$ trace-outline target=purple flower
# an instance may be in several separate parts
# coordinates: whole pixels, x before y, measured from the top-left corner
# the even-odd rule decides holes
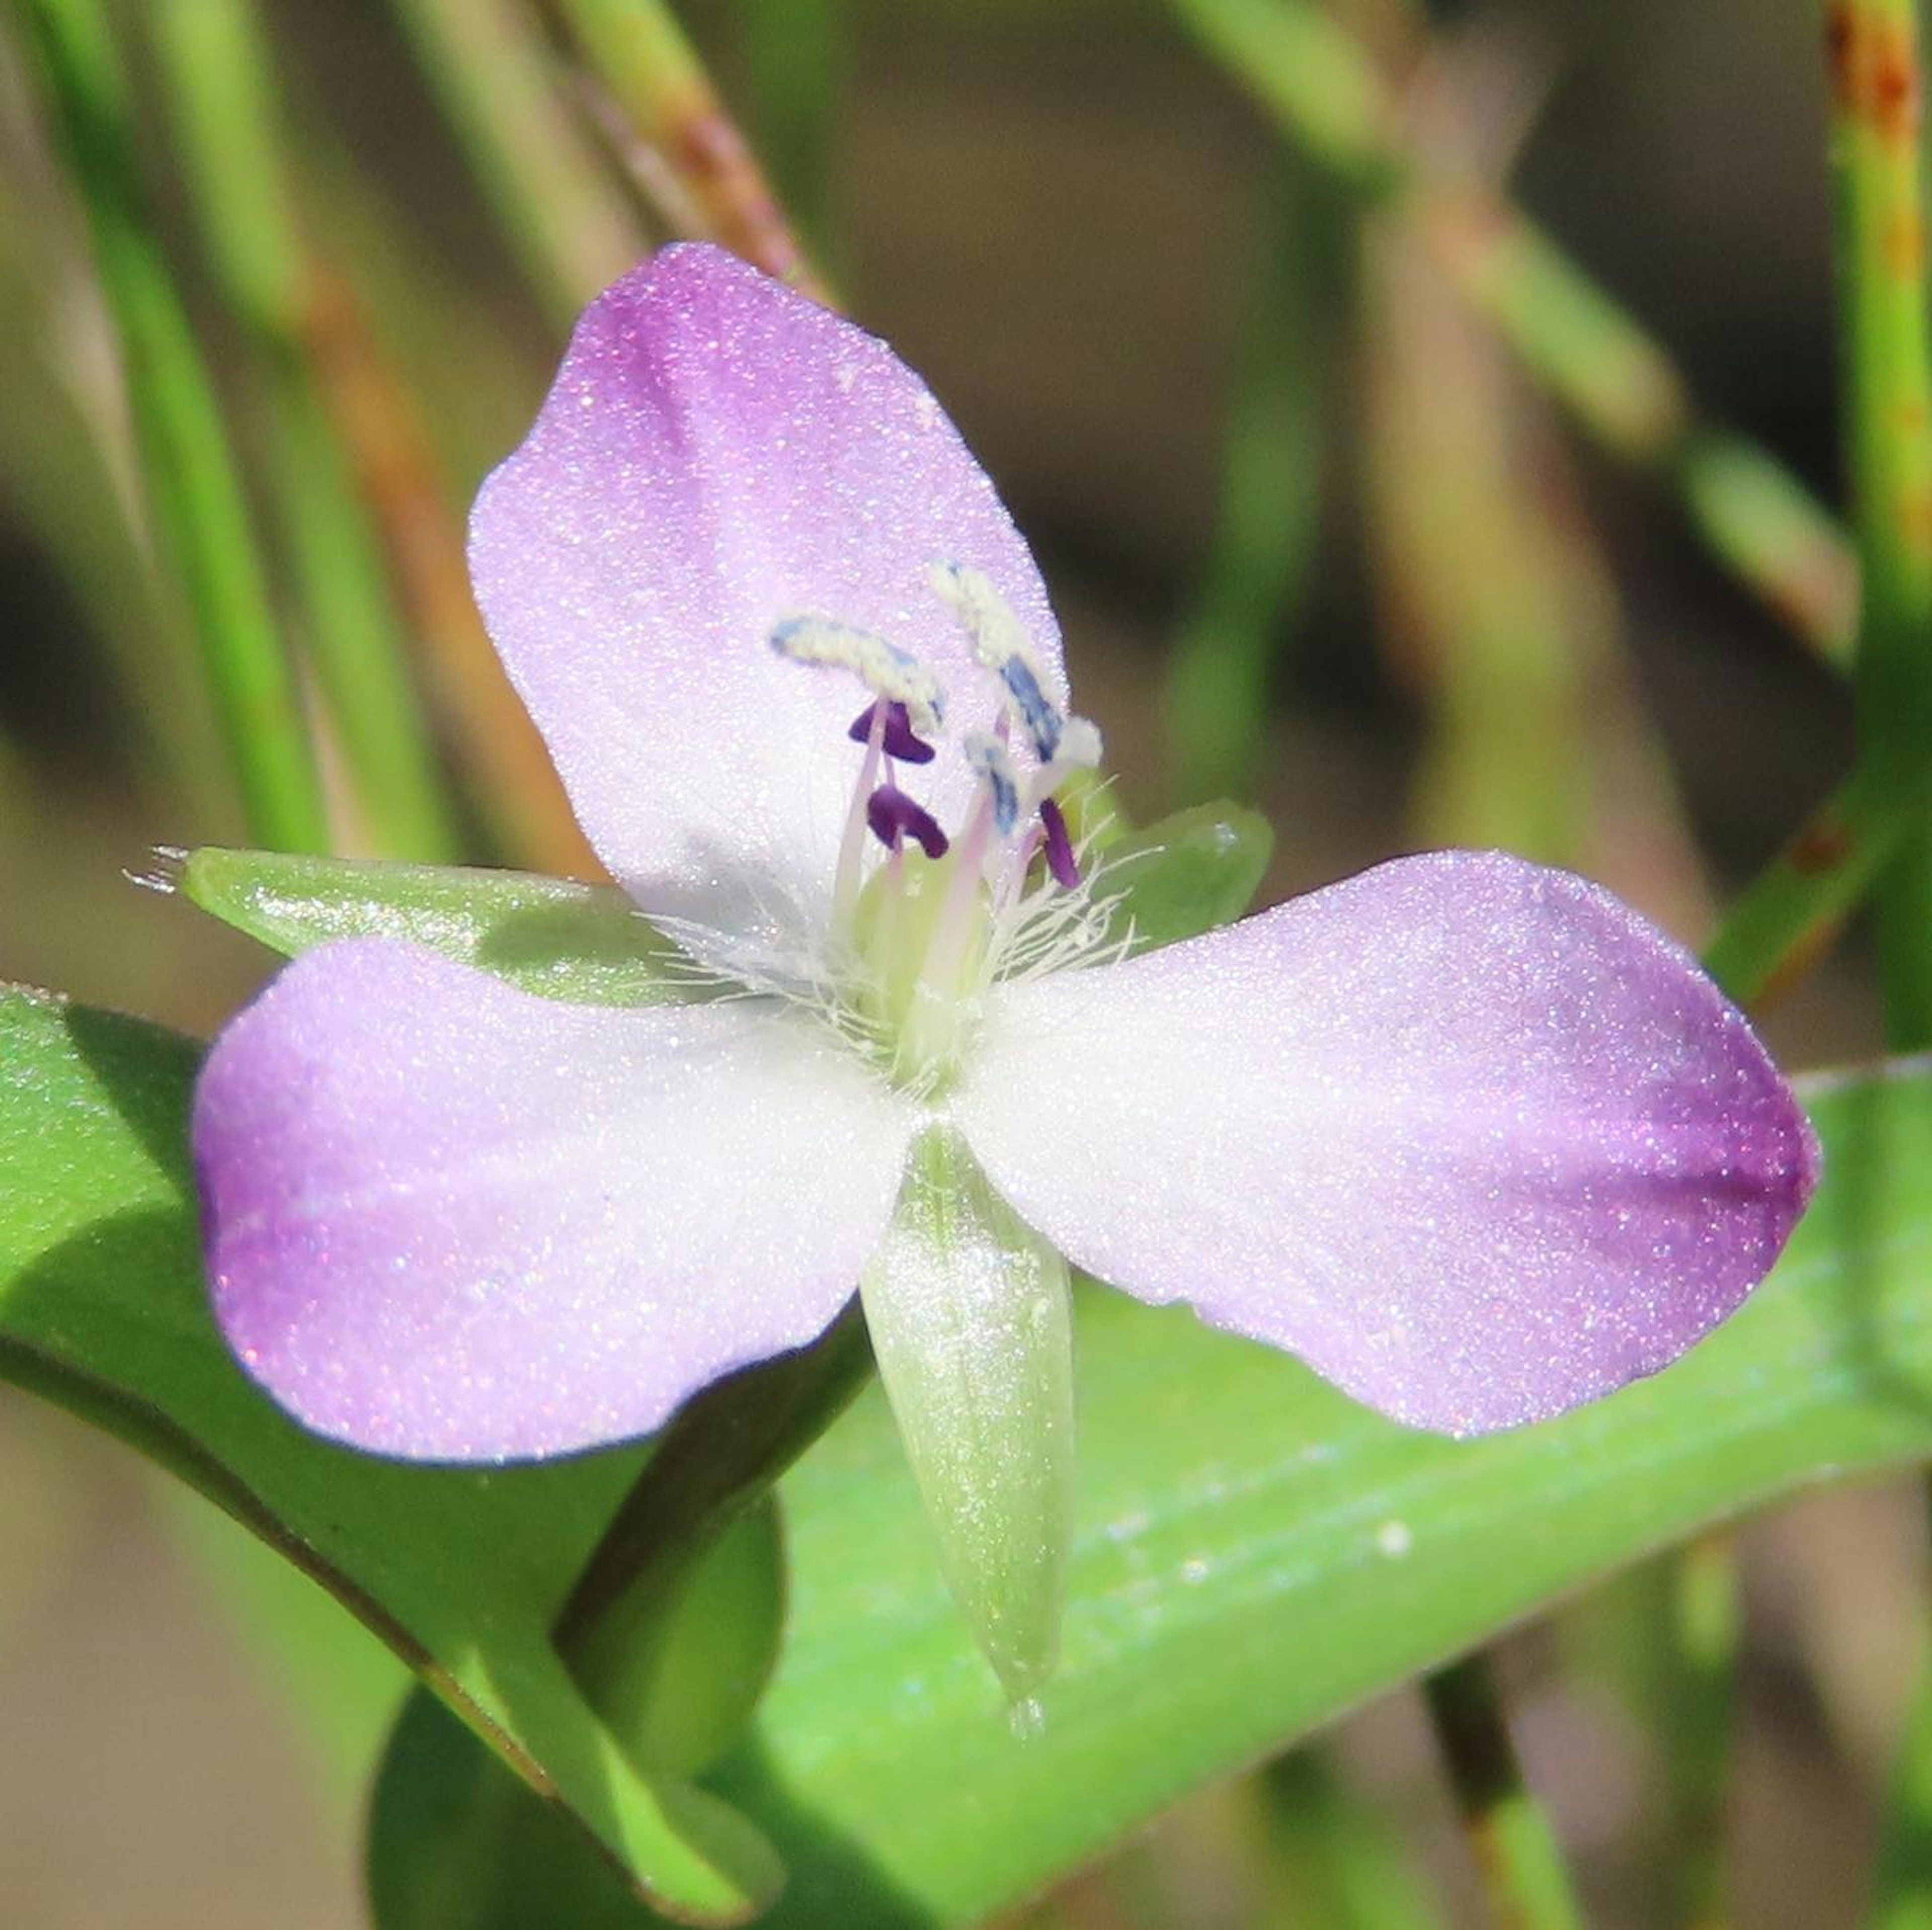
[[[217,1313],[247,1368],[309,1427],[384,1454],[464,1460],[549,1455],[643,1434],[728,1370],[811,1341],[908,1233],[905,1199],[928,1147],[975,1169],[987,1251],[1052,1270],[1054,1254],[1150,1303],[1186,1301],[1214,1323],[1290,1350],[1361,1401],[1418,1427],[1473,1433],[1548,1416],[1662,1367],[1734,1309],[1777,1256],[1814,1185],[1817,1155],[1806,1120],[1746,1022],[1676,946],[1594,885],[1500,855],[1450,852],[1400,860],[1227,929],[1130,959],[1109,940],[1106,880],[1070,838],[1055,793],[1099,757],[1098,733],[1072,712],[1046,590],[995,492],[923,385],[878,340],[708,247],[670,248],[592,304],[530,438],[486,484],[473,517],[472,572],[488,625],[600,857],[717,997],[631,1009],[550,1003],[404,943],[354,940],[306,954],[222,1034],[201,1078],[194,1126]],[[926,1223],[913,1250],[945,1257],[946,1235]]]

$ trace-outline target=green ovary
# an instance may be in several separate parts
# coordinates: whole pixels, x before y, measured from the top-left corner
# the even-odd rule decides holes
[[[894,1080],[912,1086],[942,1082],[956,1071],[986,980],[988,926],[984,886],[962,874],[957,849],[935,860],[905,850],[876,870],[860,895],[853,925],[853,942],[865,968],[858,1002],[861,1015],[879,1038]]]

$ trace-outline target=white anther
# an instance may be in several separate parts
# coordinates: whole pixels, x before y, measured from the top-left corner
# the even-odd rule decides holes
[[[1005,744],[988,733],[974,732],[967,734],[962,746],[969,763],[986,781],[993,799],[994,823],[1002,836],[1010,836],[1018,823],[1021,788],[1018,769]]]
[[[973,645],[979,661],[998,673],[1016,658],[1026,667],[1043,692],[1047,689],[1046,674],[1026,628],[990,579],[978,569],[956,562],[938,562],[929,567],[928,580],[936,593],[954,610]]]
[[[1078,772],[1098,770],[1101,762],[1102,748],[1100,733],[1091,721],[1076,715],[1064,721],[1053,755],[1034,772],[1025,790],[1024,802],[1028,812],[1036,808],[1042,800],[1054,795],[1068,779]]]
[[[944,695],[936,679],[916,658],[876,634],[809,614],[786,617],[774,625],[769,638],[772,649],[793,661],[816,665],[829,665],[850,670],[879,697],[904,705],[912,728],[921,736],[931,736],[939,731],[944,711]]]
[[[1072,715],[1065,719],[1054,760],[1057,764],[1085,769],[1098,769],[1102,760],[1102,736],[1096,726],[1084,718]]]

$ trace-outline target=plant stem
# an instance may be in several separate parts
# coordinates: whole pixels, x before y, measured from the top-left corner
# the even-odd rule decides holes
[[[276,848],[320,852],[328,843],[322,790],[290,664],[277,631],[266,579],[218,402],[147,215],[134,165],[129,97],[101,0],[25,0],[24,14],[88,213],[98,271],[117,331],[148,496],[167,560],[188,604],[250,838]]]
[[[1263,1914],[1258,1930],[1290,1930],[1300,1925],[1319,1925],[1325,1930],[1437,1930],[1443,1917],[1418,1876],[1394,1824],[1348,1785],[1332,1742],[1324,1737],[1304,1744],[1273,1761],[1254,1781],[1268,1861],[1280,1881],[1269,1887],[1284,1892],[1279,1905]]]
[[[737,0],[736,7],[752,128],[783,202],[818,258],[827,260],[831,243],[830,175],[848,60],[848,0]]]
[[[1783,852],[1733,901],[1720,930],[1703,952],[1705,967],[1734,1000],[1750,1006],[1772,999],[1828,946],[1877,877],[1932,806],[1932,754],[1920,769],[1909,773],[1880,774],[1868,757],[1862,757],[1847,778],[1786,844]]]
[[[304,610],[306,635],[361,802],[386,855],[439,862],[460,855],[437,758],[409,667],[409,653],[380,544],[359,500],[307,349],[320,279],[304,235],[281,135],[271,57],[254,0],[165,0],[152,14],[162,76],[172,94],[192,200],[223,295],[247,333],[264,386],[269,482]]]
[[[1546,1814],[1524,1780],[1489,1662],[1479,1653],[1457,1662],[1426,1679],[1424,1696],[1498,1930],[1580,1930],[1582,1920],[1556,1836]]]
[[[1856,567],[1844,538],[1825,511],[1767,453],[1743,438],[1696,420],[1678,373],[1661,347],[1554,244],[1500,197],[1465,181],[1441,181],[1405,137],[1396,100],[1369,53],[1347,30],[1304,0],[1170,0],[1180,19],[1288,137],[1367,199],[1413,201],[1411,212],[1462,292],[1501,331],[1533,373],[1601,445],[1622,460],[1666,478],[1718,559],[1814,651],[1835,662],[1848,656],[1858,600]]]
[[[1926,301],[1924,232],[1920,184],[1920,66],[1913,0],[1836,0],[1828,14],[1847,443],[1856,539],[1864,589],[1856,673],[1861,748],[1877,776],[1909,789],[1916,764],[1932,746],[1932,358]],[[1932,1041],[1932,832],[1915,834],[1882,880],[1878,897],[1880,957],[1888,1034],[1895,1050],[1920,1050]]]
[[[1669,1620],[1666,1644],[1674,1706],[1668,1728],[1672,1742],[1668,1769],[1672,1821],[1678,1847],[1677,1920],[1691,1930],[1714,1930],[1729,1920],[1727,1872],[1724,1851],[1726,1791],[1733,1764],[1737,1699],[1737,1661],[1742,1635],[1742,1596],[1735,1544],[1729,1536],[1710,1534],[1678,1550],[1664,1566]]]
[[[555,326],[567,331],[584,302],[640,257],[644,246],[631,208],[554,85],[554,63],[523,0],[394,0],[422,68],[526,274]]]
[[[549,0],[572,34],[652,163],[644,172],[661,171],[670,195],[704,232],[764,270],[824,299],[826,289],[806,258],[752,151],[672,13],[659,0]]]
[[[357,287],[333,274],[319,290],[310,316],[311,354],[362,497],[381,537],[411,633],[416,637],[439,708],[456,725],[452,749],[468,793],[512,862],[532,869],[594,880],[604,875],[572,815],[544,745],[491,648],[469,583],[462,521],[446,483],[423,402],[379,340]]]
[[[1827,13],[1848,447],[1857,539],[1866,589],[1857,664],[1861,756],[1877,781],[1914,797],[1913,773],[1932,745],[1932,328],[1928,328],[1921,139],[1923,80],[1916,13],[1911,0],[1834,0]],[[1922,1050],[1932,1041],[1932,827],[1922,799],[1910,830],[1878,883],[1876,933],[1886,1032],[1894,1050]],[[1886,1809],[1870,1921],[1887,1930],[1932,1924],[1932,1642],[1927,1643]]]
[[[1304,231],[1312,218],[1304,169],[1279,166],[1264,209],[1266,229],[1251,253],[1258,264],[1246,337],[1223,430],[1220,512],[1202,583],[1172,643],[1161,708],[1167,724],[1170,790],[1180,799],[1251,796],[1263,748],[1268,679],[1278,632],[1305,577],[1318,529],[1322,344],[1314,337]]]

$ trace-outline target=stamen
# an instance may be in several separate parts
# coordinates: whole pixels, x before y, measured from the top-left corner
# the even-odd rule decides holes
[[[1055,755],[1060,764],[1087,769],[1097,769],[1102,760],[1102,747],[1100,730],[1090,721],[1082,716],[1071,715],[1065,719]]]
[[[955,562],[934,562],[927,574],[932,589],[954,610],[974,646],[979,660],[988,668],[999,670],[1010,660],[1018,657],[1028,663],[1038,682],[1043,673],[1027,631],[991,580],[981,571]]]
[[[910,727],[926,736],[938,734],[944,712],[944,694],[936,679],[914,656],[872,633],[809,614],[787,617],[773,626],[769,640],[774,651],[796,663],[839,667],[851,671],[879,697],[904,708]]]
[[[865,825],[869,823],[868,799],[878,775],[888,712],[876,704],[873,708],[859,777],[850,802],[835,877],[833,915],[835,928],[843,934],[850,933],[860,892]]]
[[[849,728],[848,736],[853,741],[863,744],[869,740],[877,710],[884,704],[886,716],[882,744],[884,754],[896,761],[917,765],[932,762],[936,750],[914,732],[906,706],[902,703],[881,699],[860,714]]]
[[[970,765],[985,778],[991,793],[994,824],[1002,836],[1011,836],[1018,823],[1020,809],[1019,777],[1010,751],[998,739],[985,733],[968,733],[963,745]]]
[[[946,854],[950,842],[937,821],[920,804],[894,785],[885,784],[874,790],[867,801],[867,821],[873,833],[889,850],[897,850],[902,839],[909,835],[918,843],[928,859],[936,860]]]
[[[1043,854],[1047,868],[1057,883],[1069,890],[1076,888],[1081,881],[1078,865],[1064,814],[1056,800],[1049,796],[1040,801],[1040,817],[1045,834]]]
[[[928,569],[928,580],[936,592],[954,610],[971,640],[979,661],[1000,676],[1014,712],[1042,762],[1054,756],[1065,723],[1058,707],[1046,693],[1044,669],[1024,628],[992,581],[982,571],[956,562],[937,562]]]
[[[1051,760],[1058,751],[1064,725],[1060,713],[1042,689],[1033,667],[1016,655],[999,666],[999,672],[1018,718],[1042,763]]]

